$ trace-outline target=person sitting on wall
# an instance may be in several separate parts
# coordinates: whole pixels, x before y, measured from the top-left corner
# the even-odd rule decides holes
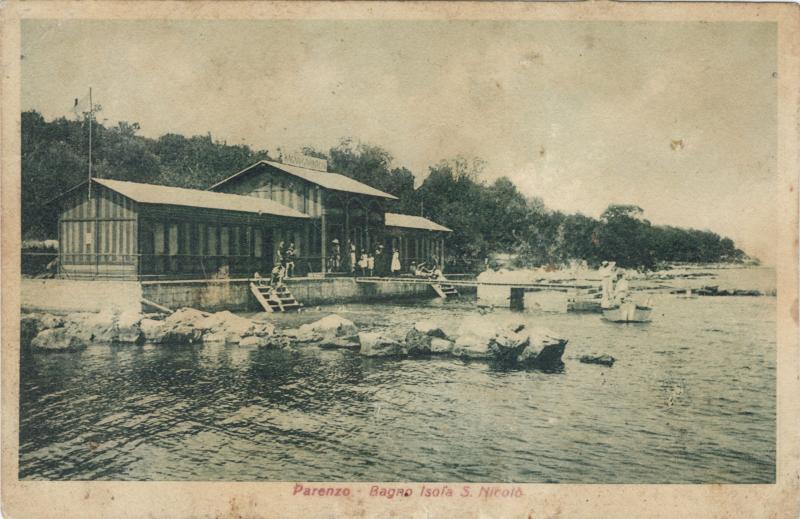
[[[288,278],[295,274],[295,260],[297,255],[294,244],[293,242],[290,242],[286,250],[284,257],[286,269],[285,273],[285,277]]]
[[[278,263],[272,268],[271,274],[270,285],[274,288],[278,287],[283,285],[283,281],[285,273],[285,267],[283,263]]]
[[[432,271],[425,262],[422,262],[416,266],[416,270],[414,272],[415,276],[423,278],[427,278],[431,276]]]
[[[255,272],[253,276],[253,278],[258,287],[263,287],[267,286],[267,280],[261,276],[259,272]]]

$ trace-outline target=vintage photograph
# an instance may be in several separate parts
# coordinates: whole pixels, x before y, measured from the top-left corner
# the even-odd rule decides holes
[[[321,482],[408,482],[366,488],[387,499],[463,490],[461,483],[506,485],[463,487],[490,497],[522,495],[527,483],[690,484],[776,482],[778,239],[778,24],[772,21],[452,19],[40,19],[20,23],[21,246],[18,465],[19,481],[180,481],[291,482],[294,494],[333,492]]]

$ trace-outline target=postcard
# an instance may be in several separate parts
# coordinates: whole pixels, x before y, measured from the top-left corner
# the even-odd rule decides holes
[[[796,4],[556,2],[9,2],[2,3],[2,510],[7,518],[506,517],[796,517],[798,513],[798,147],[800,12]]]

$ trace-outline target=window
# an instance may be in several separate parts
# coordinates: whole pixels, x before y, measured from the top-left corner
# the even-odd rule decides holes
[[[263,242],[262,231],[259,227],[258,228],[253,229],[253,233],[254,255],[257,258],[261,258],[263,255]]]
[[[238,255],[242,254],[241,247],[241,226],[234,226],[232,229],[232,239],[233,245],[231,249],[231,255]]]
[[[230,255],[230,229],[226,226],[222,226],[220,234],[220,255],[225,256]]]
[[[173,223],[169,225],[168,248],[169,246],[168,252],[170,256],[174,256],[178,254],[178,243],[179,245],[178,236],[178,223]]]
[[[214,256],[218,255],[217,244],[217,229],[216,225],[208,225],[208,240],[207,244],[208,248],[208,255]]]
[[[197,236],[196,249],[194,252],[199,255],[203,255],[207,254],[207,250],[206,246],[207,242],[207,232],[205,224],[197,224],[196,229]]]
[[[153,233],[154,245],[153,250],[154,254],[164,254],[164,246],[165,242],[164,239],[165,232],[163,223],[155,223],[153,227]]]

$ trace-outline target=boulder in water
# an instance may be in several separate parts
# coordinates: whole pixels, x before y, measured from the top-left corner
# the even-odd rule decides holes
[[[526,349],[530,341],[529,336],[509,330],[499,332],[489,341],[488,346],[489,351],[494,358],[500,361],[509,362],[516,362],[521,353]],[[515,327],[511,329],[518,329],[522,329]]]
[[[357,335],[358,330],[355,324],[351,321],[334,314],[332,314],[312,323],[301,325],[298,331],[302,334],[315,333],[327,337],[334,336],[339,337]]]
[[[451,353],[455,344],[451,341],[446,339],[438,338],[432,338],[430,345],[430,352],[433,354],[442,354]]]
[[[551,367],[561,365],[563,353],[568,340],[547,329],[541,328],[527,330],[528,339],[528,344],[525,348],[519,355],[517,359],[518,364],[528,367]]]
[[[161,320],[157,320],[149,318],[144,318],[139,323],[139,327],[146,342],[157,343],[161,342],[161,340],[166,330],[165,322]]]
[[[607,354],[603,354],[601,355],[584,355],[579,358],[581,363],[593,364],[597,364],[604,365],[610,367],[615,363],[615,358]]]
[[[361,346],[359,341],[359,337],[357,336],[331,338],[323,339],[319,344],[320,347],[324,349],[344,349],[359,350]]]
[[[52,352],[67,352],[80,350],[87,346],[87,342],[83,340],[71,332],[70,329],[63,327],[49,329],[43,330],[36,335],[31,342],[31,347],[36,350]]]
[[[125,343],[138,343],[143,339],[143,335],[139,325],[142,318],[141,314],[127,310],[116,317],[113,333],[113,338],[114,342]]]
[[[237,315],[229,311],[222,311],[207,315],[189,324],[205,333],[220,334],[225,336],[226,342],[237,343],[243,338],[255,334],[255,322]],[[268,323],[263,323],[264,326],[272,326]]]
[[[448,338],[443,330],[434,323],[430,321],[421,321],[416,323],[412,329],[405,336],[404,341],[409,354],[413,355],[426,354],[431,353],[432,350],[431,345],[433,338],[444,339]]]
[[[298,329],[287,329],[282,332],[284,336],[285,336],[293,342],[299,344],[319,342],[323,340],[323,336],[309,329],[300,330]]]
[[[114,315],[110,310],[105,310],[100,312],[89,312],[69,314],[65,319],[64,327],[69,328],[69,332],[85,343],[94,342],[112,342],[115,336]]]
[[[392,339],[375,332],[360,332],[358,336],[360,347],[359,351],[361,355],[372,357],[385,356],[400,356],[408,353],[404,345]]]
[[[487,358],[491,357],[491,353],[489,349],[489,339],[471,333],[467,333],[458,337],[453,345],[452,352],[453,356],[468,358]]]
[[[195,344],[201,342],[203,337],[202,329],[195,328],[187,324],[179,324],[177,325],[169,326],[163,334],[160,341],[163,344]]]
[[[266,346],[269,340],[269,337],[261,337],[252,335],[240,339],[238,344],[243,347],[256,346],[260,347],[262,346]]]
[[[226,343],[226,335],[223,333],[205,333],[202,337],[202,343]]]
[[[209,316],[209,313],[200,311],[189,307],[184,307],[177,310],[165,318],[163,322],[176,325],[181,324],[196,326],[197,322]]]

